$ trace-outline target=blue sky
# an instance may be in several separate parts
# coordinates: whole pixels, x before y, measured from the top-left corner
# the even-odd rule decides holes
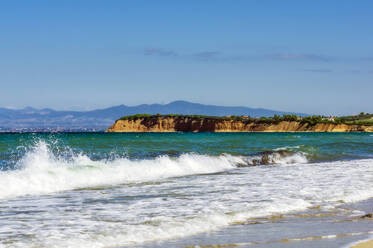
[[[174,100],[185,100],[207,104],[258,107],[280,110],[322,114],[350,114],[363,112],[373,112],[373,1],[238,1],[190,1],[92,1],[37,1],[15,1],[1,1],[0,12],[0,106],[20,108],[25,106],[48,107],[59,109],[87,109],[100,108],[118,104],[135,105],[143,103],[167,103]]]

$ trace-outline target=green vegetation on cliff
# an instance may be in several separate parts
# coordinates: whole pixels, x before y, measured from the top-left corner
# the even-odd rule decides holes
[[[194,120],[229,120],[240,121],[246,123],[269,124],[277,124],[283,121],[287,121],[290,122],[294,121],[313,126],[320,123],[327,124],[345,124],[354,125],[352,124],[361,125],[373,125],[373,114],[360,113],[359,115],[354,116],[332,117],[328,117],[316,115],[304,117],[300,117],[295,115],[282,115],[284,116],[275,115],[272,117],[264,117],[256,118],[248,116],[216,116],[194,115],[168,114],[164,115],[158,114],[153,115],[149,114],[140,114],[125,116],[121,117],[120,120],[132,120],[145,119],[168,118],[174,118],[178,119],[183,118],[188,118]]]
[[[340,121],[343,123],[349,124],[364,125],[373,125],[373,114],[371,114],[362,112],[358,115],[352,116],[347,116],[339,117]]]
[[[210,116],[198,115],[190,115],[172,114],[168,114],[164,115],[158,114],[153,115],[147,114],[135,114],[137,115],[132,115],[121,117],[120,120],[134,120],[148,118],[146,119],[161,118],[189,118],[197,120],[210,119],[214,119],[214,120],[218,119],[227,120],[230,118],[226,117]]]

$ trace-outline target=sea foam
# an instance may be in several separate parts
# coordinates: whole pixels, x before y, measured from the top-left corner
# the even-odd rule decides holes
[[[313,206],[332,208],[340,205],[341,201],[352,202],[363,200],[373,196],[373,159],[338,161],[323,163],[307,163],[303,153],[295,153],[288,155],[280,152],[260,154],[254,156],[271,156],[275,165],[251,166],[239,169],[237,165],[247,163],[255,157],[223,155],[216,156],[185,154],[175,158],[163,156],[152,159],[132,160],[125,158],[95,161],[83,154],[71,154],[71,156],[55,155],[47,143],[41,141],[20,159],[16,170],[0,172],[0,209],[13,214],[3,216],[0,232],[5,238],[0,241],[0,246],[11,247],[102,247],[131,246],[153,241],[184,237],[202,232],[209,232],[237,222],[244,222],[250,218],[280,214],[292,211],[303,210]],[[17,236],[6,234],[18,232],[31,235]],[[20,220],[27,218],[29,224],[25,226]],[[94,189],[95,186],[119,186]],[[74,190],[92,187],[92,190]],[[24,198],[18,196],[35,195]]]
[[[227,154],[216,156],[193,154],[184,154],[175,158],[166,155],[151,159],[147,159],[131,160],[127,158],[117,158],[110,160],[101,160],[95,161],[86,155],[80,154],[71,154],[68,157],[55,155],[51,150],[50,145],[44,141],[40,141],[20,159],[15,167],[19,169],[0,172],[0,198],[15,197],[29,195],[45,194],[62,191],[90,187],[113,185],[160,180],[165,178],[185,176],[197,174],[204,174],[220,172],[237,168],[237,165],[257,165],[256,162],[261,160],[263,156],[267,156],[266,164],[281,164],[304,163],[308,162],[305,155],[300,153],[288,154],[282,154],[277,151],[270,154],[247,156],[234,156]]]
[[[240,158],[227,155],[223,156],[211,156],[191,154],[186,154],[176,158],[171,158],[167,156],[161,156],[154,159],[144,160],[130,160],[126,158],[119,158],[112,160],[106,160],[94,161],[85,155],[74,155],[69,159],[55,156],[50,150],[47,143],[40,141],[32,150],[27,152],[22,159],[18,162],[16,167],[21,169],[0,172],[0,198],[13,197],[27,195],[44,194],[86,187],[131,183],[158,180],[165,178],[183,176],[195,174],[214,173],[234,168],[235,163],[240,162]]]

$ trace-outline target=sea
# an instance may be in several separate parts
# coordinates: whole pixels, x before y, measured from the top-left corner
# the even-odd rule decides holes
[[[373,135],[368,133],[29,133],[7,134],[0,134],[0,247],[13,248],[94,247],[180,247],[184,248],[215,247],[251,247],[255,248],[302,247],[346,247],[359,240],[369,239],[373,233]]]

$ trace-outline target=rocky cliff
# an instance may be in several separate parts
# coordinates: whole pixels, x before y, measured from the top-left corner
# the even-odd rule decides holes
[[[247,122],[239,120],[229,120],[210,118],[199,119],[188,117],[147,117],[135,119],[124,119],[118,120],[105,132],[373,132],[373,126],[354,125],[327,123],[320,123],[313,125],[296,121],[282,121],[278,123],[269,124],[267,123]]]

